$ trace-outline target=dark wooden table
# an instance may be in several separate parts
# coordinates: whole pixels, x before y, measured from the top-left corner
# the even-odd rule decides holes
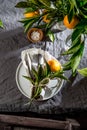
[[[64,119],[60,120],[56,119],[51,119],[47,117],[50,116],[50,117],[54,115],[45,115],[45,118],[39,117],[35,117],[35,113],[34,116],[34,118],[31,113],[26,116],[24,116],[23,112],[21,116],[15,115],[10,115],[4,114],[6,115],[0,114],[0,127],[2,130],[6,129],[4,130],[27,130],[25,129],[30,130],[38,130],[36,129],[43,130],[48,129],[48,130],[50,129],[55,130],[53,129],[64,130],[78,130],[80,128],[80,124],[74,119],[68,119],[68,117],[65,121]]]

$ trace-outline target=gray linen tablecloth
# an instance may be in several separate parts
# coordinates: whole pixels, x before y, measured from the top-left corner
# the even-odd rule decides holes
[[[5,29],[0,29],[0,112],[17,112],[30,111],[40,113],[62,113],[69,112],[75,110],[86,110],[87,106],[87,78],[82,77],[81,75],[77,75],[76,77],[72,78],[71,75],[71,71],[67,72],[66,72],[65,76],[66,75],[70,78],[71,82],[72,83],[68,82],[65,81],[63,86],[60,92],[52,98],[46,101],[42,102],[33,102],[30,108],[29,109],[29,105],[25,105],[25,103],[27,103],[29,99],[24,96],[19,90],[16,84],[15,77],[16,69],[21,60],[20,55],[22,50],[29,48],[35,47],[35,45],[31,43],[27,40],[26,36],[23,31],[22,25],[18,22],[23,16],[22,11],[24,10],[17,9],[14,7],[16,3],[21,0],[0,0],[0,17],[3,21]],[[63,52],[63,51],[67,49],[68,45],[65,45],[65,41],[67,37],[70,33],[70,30],[65,30],[56,34],[55,35],[56,38],[54,44],[50,42],[46,42],[46,49],[62,63],[64,63],[67,59],[67,57],[64,57],[59,54]],[[86,57],[87,49],[87,44],[86,42],[83,58],[79,67],[81,68],[87,66],[87,55]],[[39,44],[40,48],[44,48],[44,42]]]

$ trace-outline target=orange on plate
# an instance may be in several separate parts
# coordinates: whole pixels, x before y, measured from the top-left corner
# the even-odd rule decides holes
[[[56,72],[61,70],[62,68],[60,62],[54,59],[48,61],[48,65],[49,65],[52,72]]]
[[[24,16],[27,18],[33,17],[37,15],[39,15],[39,11],[36,11],[32,12],[24,13]]]
[[[69,22],[67,14],[64,18],[63,22],[66,27],[70,29],[72,29],[79,23],[79,19],[75,16],[73,17],[70,23]]]

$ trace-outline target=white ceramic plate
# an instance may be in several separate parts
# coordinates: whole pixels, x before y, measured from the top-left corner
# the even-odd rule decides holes
[[[27,76],[27,74],[25,68],[26,67],[24,67],[22,62],[21,61],[17,68],[16,73],[16,82],[18,87],[22,94],[29,98],[30,98],[30,91],[29,87],[32,85],[29,80],[28,80],[23,77],[24,76],[22,75]],[[61,80],[53,79],[52,81],[51,79],[48,85],[50,88],[51,86],[51,92],[48,88],[43,99],[44,100],[46,100],[52,97],[57,94],[60,90],[63,84],[63,80]]]

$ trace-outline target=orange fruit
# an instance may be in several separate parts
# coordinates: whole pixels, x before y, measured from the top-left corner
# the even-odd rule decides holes
[[[60,62],[54,59],[48,61],[48,65],[49,65],[52,72],[56,72],[61,70],[62,68]]]
[[[47,14],[43,16],[43,20],[45,23],[49,23],[50,21],[51,20],[47,19]]]
[[[45,23],[49,23],[50,21],[51,20],[47,18],[48,16],[48,14],[47,14],[43,16],[43,20]],[[44,10],[43,13],[47,12],[47,10]]]
[[[39,11],[36,11],[32,12],[24,13],[24,16],[27,18],[33,17],[37,15],[39,15]]]
[[[63,22],[66,27],[70,29],[73,29],[79,22],[78,18],[75,16],[73,17],[70,23],[69,22],[67,14],[64,18]]]

